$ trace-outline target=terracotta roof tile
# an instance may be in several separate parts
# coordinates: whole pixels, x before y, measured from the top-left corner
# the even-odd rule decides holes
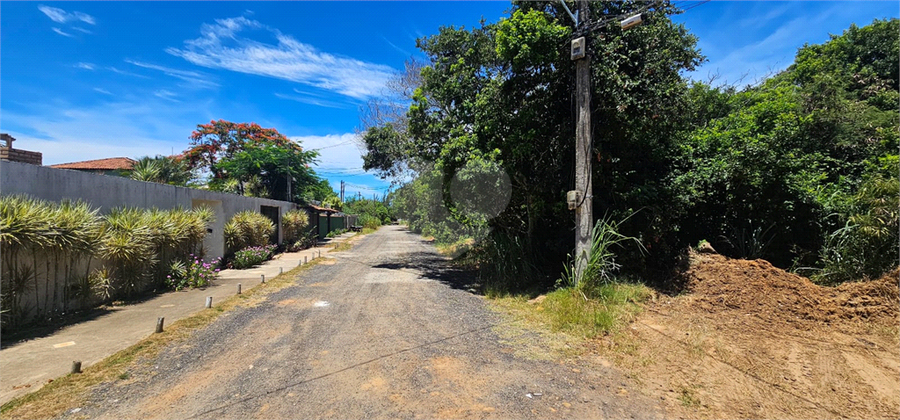
[[[135,160],[125,157],[117,157],[113,158],[109,158],[77,162],[52,165],[49,166],[53,168],[64,169],[100,170],[131,170],[136,162]]]

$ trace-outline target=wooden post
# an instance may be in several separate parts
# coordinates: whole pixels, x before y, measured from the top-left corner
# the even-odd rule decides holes
[[[71,373],[73,374],[77,374],[82,373],[81,369],[82,363],[81,361],[74,361],[72,362]]]
[[[283,274],[283,267],[279,267],[279,275],[282,274]]]
[[[237,286],[237,294],[242,294],[241,287],[242,287],[240,283],[238,283]]]
[[[590,54],[588,47],[590,43],[590,34],[586,32],[584,44],[585,52],[584,58],[576,59],[576,104],[577,120],[576,124],[575,189],[581,192],[582,197],[575,210],[576,223],[575,230],[575,267],[577,283],[580,283],[589,257],[592,235],[592,185],[591,166],[592,144],[591,117]],[[582,22],[589,23],[590,18],[588,1],[584,0],[579,0],[579,17],[578,27],[582,27]]]
[[[162,333],[164,330],[164,317],[159,317],[157,321],[157,323],[155,333]]]
[[[265,283],[265,275],[263,274],[261,274],[261,283]]]
[[[304,258],[303,263],[306,264],[308,263],[308,256],[304,256]]]

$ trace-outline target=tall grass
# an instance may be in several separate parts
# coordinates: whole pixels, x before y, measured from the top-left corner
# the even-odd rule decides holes
[[[525,287],[542,284],[543,273],[536,264],[536,256],[523,237],[500,231],[494,231],[483,240],[474,244],[466,251],[461,259],[462,263],[476,268],[485,293],[489,297],[501,296],[509,293],[522,292]]]
[[[610,216],[606,215],[602,218],[597,220],[593,229],[591,247],[588,255],[584,256],[586,262],[581,277],[577,277],[576,265],[578,261],[570,256],[569,261],[565,266],[561,278],[558,282],[558,286],[573,288],[589,295],[595,289],[612,282],[615,274],[622,266],[616,262],[616,255],[613,247],[621,247],[623,243],[634,242],[641,253],[646,252],[645,248],[636,238],[623,235],[619,233],[619,228],[631,215],[620,221],[614,221]]]

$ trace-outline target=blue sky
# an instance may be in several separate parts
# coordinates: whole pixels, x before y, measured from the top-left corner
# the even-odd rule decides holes
[[[381,194],[390,184],[364,172],[354,137],[360,105],[380,91],[385,80],[411,56],[422,57],[415,49],[415,38],[436,33],[441,25],[475,27],[482,18],[491,23],[500,19],[510,7],[509,2],[453,2],[3,2],[0,6],[0,130],[18,138],[17,147],[43,152],[44,165],[117,156],[137,157],[183,151],[195,126],[216,119],[258,123],[302,142],[307,149],[320,149],[321,157],[316,170],[337,188],[341,180],[348,182],[347,193]],[[805,43],[822,43],[854,22],[861,26],[877,18],[898,17],[897,2],[791,2],[711,1],[672,18],[699,37],[699,47],[709,61],[690,76],[701,81],[717,73],[719,82],[748,84],[790,65],[797,49]],[[687,7],[696,1],[676,2]]]

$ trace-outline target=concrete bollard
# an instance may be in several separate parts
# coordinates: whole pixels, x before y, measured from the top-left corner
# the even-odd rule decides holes
[[[164,317],[159,317],[157,323],[155,333],[162,333],[164,330]]]
[[[211,308],[212,306],[212,300],[213,298],[211,296],[206,298],[206,303],[205,307],[207,308]]]
[[[282,274],[283,274],[283,267],[279,267],[279,275]]]
[[[241,285],[239,282],[237,285],[237,294],[241,294],[242,293],[241,289]]]
[[[263,274],[261,274],[261,283],[265,283],[265,275]]]
[[[82,362],[80,361],[72,361],[71,373],[74,374],[82,373],[81,368]]]
[[[307,264],[308,262],[308,256],[304,256],[304,264]]]

